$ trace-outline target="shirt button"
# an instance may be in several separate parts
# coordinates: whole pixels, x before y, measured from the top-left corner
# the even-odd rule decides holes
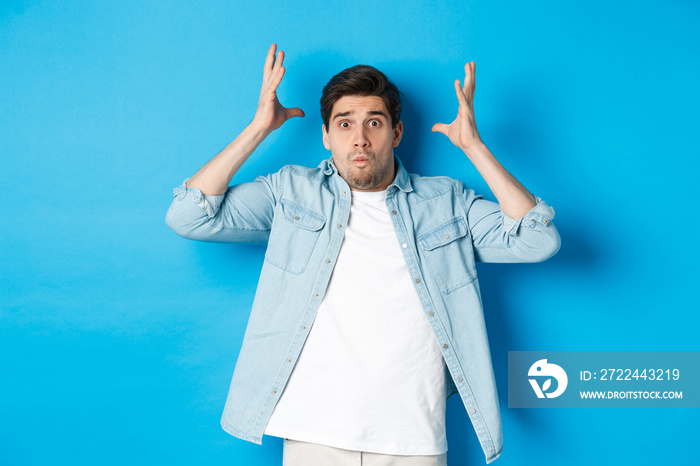
[[[289,358],[288,357],[287,362],[291,362],[291,359]]]
[[[306,328],[305,324],[304,326],[303,324],[302,329],[305,330]]]
[[[276,388],[275,390],[274,388],[272,391],[273,394],[276,394],[277,392]]]
[[[294,220],[298,221],[299,219],[300,221],[300,217],[299,216],[295,216]]]
[[[445,234],[447,235],[444,235],[444,238],[447,239],[449,238],[449,235]]]
[[[395,215],[397,214],[397,211],[393,210],[392,209],[392,214]]]
[[[546,224],[550,221],[548,219],[544,219],[544,223]]]
[[[471,411],[472,414],[475,414],[476,412],[476,410],[472,408]]]
[[[415,279],[415,283],[418,284],[420,283],[420,279],[416,278],[418,279]]]
[[[337,226],[338,228],[342,228],[342,224],[338,224]]]
[[[344,190],[342,194],[345,195],[348,193],[345,191]]]
[[[434,315],[433,311],[431,311],[427,314],[430,316],[433,316]]]
[[[317,297],[319,296],[319,293],[314,293],[314,296]]]
[[[332,261],[330,259],[326,259],[326,263],[330,263]]]
[[[401,246],[403,247],[401,248],[407,248],[407,244],[405,243],[404,242]]]
[[[463,381],[462,377],[458,377],[457,381],[460,382],[462,382]]]
[[[448,348],[448,345],[447,344],[443,344],[443,348],[446,349]]]

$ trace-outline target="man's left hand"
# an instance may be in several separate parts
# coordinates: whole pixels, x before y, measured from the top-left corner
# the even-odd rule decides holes
[[[454,145],[467,152],[472,146],[482,143],[476,125],[473,106],[475,87],[475,61],[465,64],[465,72],[464,87],[462,87],[459,80],[455,80],[455,88],[459,104],[458,114],[454,121],[450,124],[437,123],[432,128],[432,132],[440,132],[446,135]]]

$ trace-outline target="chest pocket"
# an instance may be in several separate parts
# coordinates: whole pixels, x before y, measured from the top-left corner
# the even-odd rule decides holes
[[[288,200],[282,199],[276,211],[271,230],[265,260],[271,264],[293,274],[299,274],[303,273],[309,261],[311,255],[317,243],[320,233],[326,222],[325,217],[321,214],[310,210]]]
[[[442,292],[448,294],[473,282],[476,277],[475,262],[471,240],[466,222],[463,217],[456,217],[418,237],[417,241],[429,270],[435,278]]]

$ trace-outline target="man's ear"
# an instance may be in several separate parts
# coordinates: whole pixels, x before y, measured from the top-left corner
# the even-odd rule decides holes
[[[400,121],[399,121],[396,126],[393,130],[393,136],[392,147],[397,147],[401,141],[403,130],[402,122]]]
[[[328,138],[328,132],[327,132],[325,124],[323,124],[322,127],[323,139],[323,143],[326,149],[329,150],[330,150],[330,146]]]

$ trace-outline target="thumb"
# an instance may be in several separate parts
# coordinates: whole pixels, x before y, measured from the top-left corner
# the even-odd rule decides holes
[[[303,117],[306,115],[305,114],[300,108],[296,107],[297,108],[292,108],[286,109],[286,114],[287,118],[298,117]]]
[[[448,125],[441,123],[436,123],[432,128],[432,132],[439,132],[445,134],[447,134],[448,129]]]

